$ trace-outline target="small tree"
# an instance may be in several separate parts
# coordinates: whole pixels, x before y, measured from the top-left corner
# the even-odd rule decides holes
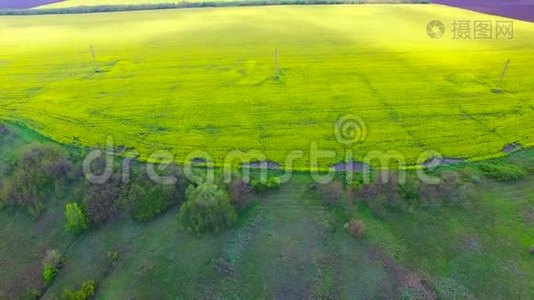
[[[251,200],[251,194],[254,188],[250,184],[240,179],[233,178],[231,182],[227,186],[230,197],[230,201],[235,207],[239,209],[243,209],[247,207]]]
[[[81,233],[86,230],[88,226],[88,222],[86,217],[84,213],[77,203],[67,203],[65,209],[65,216],[67,221],[66,226],[66,230],[77,234]]]
[[[120,174],[114,174],[106,183],[89,185],[84,192],[84,196],[82,202],[84,212],[90,224],[95,227],[101,226],[118,215],[121,207],[120,198],[123,188],[122,179]]]
[[[227,193],[215,185],[204,183],[195,188],[193,187],[188,188],[186,195],[187,201],[181,208],[179,215],[180,222],[184,228],[198,235],[204,232],[209,231],[219,232],[221,230],[232,225],[236,219],[236,214],[235,210],[231,205]]]
[[[344,195],[344,187],[342,183],[338,181],[334,181],[324,184],[318,184],[317,189],[320,194],[328,206],[329,205],[334,205],[340,202],[342,199]]]
[[[46,255],[42,262],[43,268],[43,272],[42,274],[45,285],[48,286],[52,283],[56,275],[63,265],[64,261],[63,257],[59,251],[54,249],[55,250],[49,250]]]
[[[131,196],[133,201],[131,212],[132,216],[137,220],[141,222],[146,222],[150,221],[167,210],[172,203],[172,197],[171,192],[162,185],[158,185],[151,188],[145,188],[140,197],[134,200],[134,196],[139,195],[139,186],[133,189]]]
[[[64,289],[63,292],[63,299],[70,300],[84,300],[91,299],[94,295],[96,291],[96,285],[95,281],[91,280],[85,280],[80,288],[81,289],[76,290]]]
[[[348,228],[347,228],[352,236],[359,238],[361,238],[364,232],[365,228],[365,227],[364,223],[360,220],[358,220],[352,219],[347,225]]]
[[[67,161],[62,151],[56,147],[31,145],[23,151],[11,168],[12,173],[9,179],[3,182],[0,192],[7,205],[25,207],[33,217],[37,217],[42,213],[45,208],[46,200],[50,198],[49,195],[60,191],[59,188],[66,178],[71,168],[70,162]]]
[[[256,179],[251,181],[252,188],[253,188],[256,193],[260,194],[266,192],[270,190],[274,190],[280,188],[281,182],[279,178],[277,177],[271,176],[266,181],[262,179]]]

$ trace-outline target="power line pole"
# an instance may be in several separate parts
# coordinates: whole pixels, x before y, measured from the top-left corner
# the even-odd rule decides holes
[[[507,70],[509,66],[510,60],[511,59],[508,59],[502,71],[500,78],[500,87],[502,87],[503,81]]]
[[[280,78],[279,65],[279,53],[278,48],[275,48],[274,59],[274,79],[277,80]]]
[[[96,60],[96,56],[92,45],[90,45],[90,50],[93,60],[95,68],[95,72],[98,72],[99,70],[99,68]]]

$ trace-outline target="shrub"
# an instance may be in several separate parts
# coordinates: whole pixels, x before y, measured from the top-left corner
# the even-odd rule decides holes
[[[383,216],[385,213],[387,208],[391,208],[398,207],[400,203],[399,198],[399,186],[397,177],[393,172],[381,171],[383,172],[376,175],[378,175],[374,182],[372,183],[361,185],[356,193],[356,198],[366,202],[373,213],[378,216]]]
[[[117,261],[118,260],[120,255],[119,251],[108,251],[107,254],[108,259],[113,263]]]
[[[378,173],[373,183],[366,184],[360,186],[360,190],[358,196],[363,199],[367,199],[377,197],[378,195],[382,195],[392,202],[397,201],[399,197],[399,188],[398,179],[394,172],[384,171]]]
[[[53,281],[58,272],[61,268],[63,266],[64,260],[62,256],[59,251],[54,249],[55,250],[49,250],[46,255],[42,262],[43,268],[43,272],[42,274],[43,280],[46,286],[49,286]]]
[[[252,179],[251,184],[253,188],[256,193],[263,193],[269,190],[271,190],[279,188],[281,184],[279,178],[277,177],[269,177],[266,182],[260,179],[253,180]]]
[[[146,222],[154,219],[155,217],[164,212],[169,208],[172,202],[172,196],[169,190],[163,185],[158,185],[143,192],[141,187],[137,185],[133,185],[130,189],[129,197],[130,197],[129,201],[133,201],[131,212],[132,216],[137,220],[142,222]]]
[[[88,281],[84,281],[80,289],[73,291],[68,289],[64,289],[63,292],[63,297],[61,298],[68,300],[85,300],[90,299],[95,295],[96,289],[96,285],[94,281],[92,280],[86,280]]]
[[[360,220],[358,220],[352,219],[348,224],[348,229],[351,235],[355,237],[360,238],[362,237],[365,229],[365,227],[364,223]]]
[[[529,251],[530,254],[534,255],[534,244],[530,246]]]
[[[179,217],[181,223],[184,228],[198,235],[204,232],[209,231],[218,232],[224,228],[229,227],[236,221],[236,213],[234,209],[230,204],[227,193],[215,185],[204,183],[197,187],[190,187],[187,191],[186,197],[187,201],[183,204],[180,210]]]
[[[57,273],[57,271],[51,267],[49,266],[44,266],[43,269],[43,280],[46,286],[50,286],[53,281]]]
[[[8,205],[19,206],[26,207],[28,211],[32,216],[37,217],[41,214],[44,208],[44,203],[51,193],[58,191],[60,187],[59,183],[64,180],[71,167],[70,163],[65,158],[63,152],[56,148],[47,146],[32,146],[22,153],[12,168],[13,172],[10,179],[4,182],[2,191],[3,197]]]
[[[404,200],[404,201],[413,205],[417,205],[419,199],[419,195],[418,186],[416,181],[409,181],[404,184],[400,184],[399,187],[398,191],[399,193],[399,197]]]
[[[513,164],[499,163],[492,163],[486,162],[478,164],[478,168],[483,172],[485,176],[496,180],[502,182],[514,181],[517,180],[522,179],[528,174],[525,170],[518,166]]]
[[[80,234],[86,230],[88,226],[88,222],[86,217],[84,213],[77,203],[67,203],[65,209],[65,216],[67,222],[65,226],[67,231],[72,232],[76,234]]]
[[[391,207],[391,206],[387,197],[381,194],[371,199],[367,199],[366,202],[368,206],[371,211],[376,217],[382,218],[386,217],[387,209]]]
[[[270,177],[268,180],[268,188],[271,189],[275,189],[280,187],[281,183],[279,178],[277,177]]]
[[[91,185],[87,187],[83,200],[83,209],[91,225],[96,226],[100,226],[117,215],[119,211],[120,205],[119,201],[121,193],[121,181],[120,176],[114,175],[109,181],[103,184],[95,185]]]
[[[329,205],[333,205],[336,204],[343,198],[344,194],[344,187],[342,183],[338,181],[333,181],[331,182],[317,185],[317,189],[320,194],[325,202]]]
[[[227,186],[231,202],[235,207],[239,209],[243,209],[247,207],[251,199],[251,194],[254,188],[250,184],[245,182],[240,179],[233,178],[231,182]]]
[[[419,186],[419,201],[421,206],[434,207],[444,205],[452,206],[453,205],[457,205],[463,201],[465,197],[464,192],[465,191],[464,184],[461,180],[459,175],[455,173],[447,173],[442,175],[441,181],[437,184],[433,184],[421,183]]]
[[[127,209],[132,217],[136,220],[142,222],[147,222],[152,220],[169,209],[173,205],[181,201],[184,197],[184,190],[183,186],[185,185],[184,178],[180,172],[181,171],[176,165],[169,165],[160,176],[173,177],[177,180],[175,184],[158,184],[151,180],[149,175],[144,171],[136,176],[130,184],[122,186],[120,206]]]
[[[463,195],[462,190],[463,192],[463,184],[458,174],[454,173],[443,174],[441,181],[438,185],[439,194],[441,199],[445,201],[447,205],[455,204],[461,202]]]

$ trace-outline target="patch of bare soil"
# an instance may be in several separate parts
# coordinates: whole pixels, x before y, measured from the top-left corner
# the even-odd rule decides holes
[[[434,157],[429,159],[422,163],[422,166],[427,167],[443,166],[460,164],[461,163],[465,162],[465,160],[460,158],[456,158],[446,157],[440,158]]]
[[[208,162],[205,158],[196,157],[191,160],[191,164],[196,165],[204,164]]]
[[[367,171],[371,168],[366,164],[362,162],[341,162],[331,166],[330,169],[333,170],[337,172],[362,172]]]
[[[255,169],[266,169],[277,170],[281,168],[280,164],[277,163],[272,161],[267,160],[263,161],[256,161],[248,163],[242,164],[243,169],[244,168]]]
[[[519,143],[511,143],[513,144],[509,144],[505,145],[502,149],[502,152],[506,153],[510,153],[523,149],[523,145]]]

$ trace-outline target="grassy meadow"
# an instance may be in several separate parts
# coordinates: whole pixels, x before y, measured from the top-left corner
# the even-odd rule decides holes
[[[278,190],[258,196],[234,227],[219,234],[207,234],[197,238],[179,227],[176,206],[151,222],[139,223],[122,214],[104,225],[77,237],[65,231],[64,205],[78,195],[73,187],[47,200],[45,212],[37,219],[31,218],[23,209],[5,208],[0,210],[0,299],[30,298],[32,288],[38,287],[41,280],[41,260],[48,249],[59,249],[66,261],[52,283],[44,292],[41,299],[60,299],[64,289],[75,289],[88,279],[95,280],[97,288],[96,299],[138,298],[183,299],[317,298],[339,299],[352,297],[399,299],[435,299],[421,293],[421,282],[426,282],[440,299],[495,298],[528,298],[534,294],[534,259],[527,251],[534,235],[534,188],[532,174],[534,167],[534,153],[530,150],[513,154],[501,160],[523,166],[532,175],[519,181],[503,183],[481,177],[468,200],[457,206],[414,209],[410,212],[390,211],[380,216],[374,215],[366,204],[360,202],[344,212],[335,206],[327,205],[311,187],[312,181],[308,174],[299,174]],[[51,145],[49,141],[25,129],[14,128],[15,135],[0,138],[0,149],[9,149],[0,153],[0,163],[10,162],[13,156],[32,144]],[[365,221],[365,236],[360,239],[351,237],[343,228],[343,213]],[[475,164],[450,169],[465,177],[477,177]],[[220,261],[226,261],[230,267],[221,271]]]
[[[337,142],[334,133],[334,123],[343,115],[359,115],[366,123],[368,132],[365,141],[353,147],[356,159],[361,159],[371,150],[399,150],[412,165],[423,151],[434,150],[445,156],[475,160],[500,155],[504,145],[515,142],[528,146],[533,144],[534,94],[533,78],[534,60],[534,24],[514,21],[514,39],[454,40],[449,27],[443,39],[431,39],[426,34],[426,23],[437,18],[448,25],[455,19],[484,20],[506,20],[501,18],[438,5],[340,5],[336,6],[260,7],[174,10],[51,16],[0,17],[0,118],[23,124],[60,143],[90,147],[104,145],[110,135],[115,144],[135,149],[144,160],[155,150],[170,150],[181,163],[191,151],[202,150],[210,154],[219,166],[231,150],[256,150],[264,152],[268,159],[282,163],[291,150],[309,151],[310,143],[317,142],[320,149],[338,150],[337,157],[320,160],[320,166],[325,168],[344,159],[344,145]],[[274,78],[274,48],[279,50],[279,78]],[[307,170],[309,165],[306,157],[294,163],[294,169]],[[507,59],[511,61],[502,87],[498,81]],[[91,44],[97,57],[95,66],[90,51]],[[503,88],[501,93],[491,92],[496,88]]]

